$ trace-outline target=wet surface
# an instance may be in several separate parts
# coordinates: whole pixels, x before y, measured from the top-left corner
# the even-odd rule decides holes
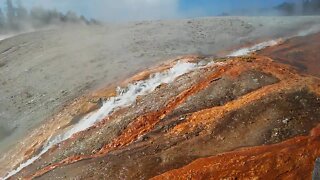
[[[252,58],[237,58],[227,59],[221,64],[200,69],[181,76],[175,82],[159,86],[156,90],[149,94],[142,96],[132,105],[114,112],[109,118],[90,129],[80,133],[51,150],[31,165],[24,169],[16,177],[37,177],[41,179],[70,178],[70,177],[82,179],[107,177],[111,179],[147,179],[187,165],[195,160],[246,147],[276,144],[297,136],[307,135],[320,121],[320,111],[319,80],[310,76],[301,76],[293,69],[285,65],[276,63],[265,57],[256,56]]]
[[[159,85],[155,90],[147,94],[139,96],[133,104],[117,109],[109,116],[90,128],[75,135],[51,149],[33,163],[12,178],[65,179],[147,179],[155,177],[161,179],[187,178],[204,179],[226,178],[237,179],[265,177],[269,174],[271,179],[286,178],[310,179],[316,157],[320,157],[320,130],[318,126],[320,122],[320,80],[317,76],[320,69],[315,63],[317,56],[315,50],[319,44],[315,43],[299,45],[306,41],[318,37],[318,34],[308,36],[304,39],[300,37],[289,40],[278,46],[271,47],[258,53],[267,55],[270,51],[269,57],[258,55],[253,55],[244,57],[222,58],[192,56],[177,59],[181,61],[209,64],[180,76],[173,82]],[[65,131],[85,114],[98,108],[100,100],[114,95],[115,87],[110,87],[81,98],[67,107],[58,117],[63,117],[71,112],[73,113],[60,121],[65,123],[59,131]],[[163,71],[173,66],[178,60],[174,60],[157,68],[145,71],[124,82],[122,86],[133,81],[145,79],[151,74]],[[25,153],[25,158],[32,157],[42,146],[44,141],[49,134],[44,134],[42,142],[36,143]],[[302,53],[296,56],[290,54],[299,49]]]
[[[183,168],[170,171],[152,179],[257,179],[261,178],[274,179],[312,179],[312,175],[315,159],[319,156],[320,150],[319,151],[320,142],[319,138],[320,134],[320,127],[318,126],[311,131],[309,135],[305,136],[296,137],[278,144],[266,146],[247,148],[232,152],[226,153],[211,157],[199,159],[184,167]]]
[[[302,72],[305,73],[320,77],[320,55],[319,51],[320,43],[320,33],[310,35],[292,38],[284,42],[280,45],[267,48],[258,53],[259,54],[267,56],[279,62],[289,64],[295,67]]]

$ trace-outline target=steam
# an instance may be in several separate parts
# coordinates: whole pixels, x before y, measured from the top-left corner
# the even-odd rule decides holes
[[[307,29],[300,31],[296,34],[293,36],[279,39],[275,40],[271,40],[256,44],[250,47],[240,49],[233,52],[226,56],[229,57],[236,57],[250,55],[250,54],[255,52],[266,48],[269,47],[277,45],[284,40],[296,37],[306,36],[312,34],[316,33],[320,31],[320,26],[318,25],[314,25]]]
[[[11,37],[10,35],[0,35],[0,41],[4,40]]]
[[[28,11],[33,11],[38,19],[32,22],[32,26],[38,25],[46,21],[45,26],[49,18],[49,23],[63,22],[67,19],[79,21],[88,23],[89,21],[85,18],[94,18],[103,21],[113,22],[126,21],[155,20],[163,19],[184,18],[218,15],[230,15],[234,16],[243,15],[255,16],[264,15],[303,15],[320,14],[319,10],[320,6],[320,0],[307,0],[302,3],[289,2],[290,0],[278,5],[279,2],[274,1],[270,3],[260,2],[252,0],[248,1],[236,6],[232,6],[232,1],[235,5],[237,0],[233,0],[229,2],[220,1],[204,2],[195,2],[191,1],[187,2],[183,2],[180,0],[122,0],[118,1],[112,0],[93,0],[89,1],[83,0],[70,0],[66,1],[46,0],[34,0],[26,2],[22,5],[21,0],[7,0],[14,3],[6,3],[7,10],[0,12],[0,26],[1,24],[1,14],[5,12],[11,16],[15,14],[24,26],[30,26],[29,22],[25,24]],[[17,7],[13,7],[13,4],[17,4]],[[18,11],[15,13],[12,11]],[[77,14],[83,16],[77,16]]]
[[[320,30],[320,25],[315,25],[313,26],[308,29],[298,32],[297,36],[299,37],[304,36],[310,35],[311,34],[318,33]]]
[[[7,0],[3,8],[0,3],[0,34],[7,34],[14,33],[14,34],[22,32],[30,31],[35,29],[39,29],[66,24],[66,23],[71,24],[85,24],[89,25],[98,23],[97,21],[92,19],[90,21],[83,16],[78,16],[75,12],[69,11],[65,13],[60,12],[56,10],[50,10],[39,7],[26,8],[19,0],[14,1],[12,0]]]
[[[319,15],[320,13],[319,8],[320,10],[320,0],[302,0],[304,1],[290,2],[284,2],[281,4],[275,7],[275,9],[282,13],[282,15]]]
[[[78,132],[82,131],[90,127],[96,123],[96,122],[100,121],[106,117],[116,109],[120,107],[124,107],[134,103],[137,97],[143,95],[147,94],[153,91],[155,88],[164,83],[169,83],[174,81],[178,77],[196,68],[198,66],[193,63],[178,62],[177,64],[167,71],[159,73],[152,75],[149,79],[142,81],[138,81],[132,84],[129,84],[126,88],[122,88],[118,87],[117,90],[117,96],[109,98],[108,100],[104,102],[102,107],[96,112],[88,115],[67,132],[54,138],[50,142],[56,144],[69,138],[74,134]]]
[[[240,50],[235,51],[228,55],[228,57],[235,57],[248,55],[252,53],[263,49],[267,47],[274,46],[278,44],[280,40],[271,40],[269,41],[263,42],[255,45],[251,47],[239,49]]]
[[[166,71],[154,74],[149,77],[149,79],[138,81],[128,85],[127,87],[123,88],[117,87],[117,95],[106,100],[101,108],[95,112],[91,113],[86,116],[71,128],[64,133],[60,134],[49,139],[39,154],[29,159],[24,163],[20,164],[18,168],[8,173],[3,179],[7,179],[19,172],[24,168],[28,166],[34,162],[38,159],[50,149],[54,146],[68,139],[77,133],[87,129],[105,118],[117,109],[128,106],[135,102],[138,96],[144,95],[149,93],[153,91],[160,85],[164,83],[171,83],[178,77],[193,70],[206,66],[207,65],[185,62],[177,62],[173,67]],[[212,65],[210,62],[208,65]]]
[[[305,36],[315,33],[319,32],[320,30],[320,26],[318,25],[316,25],[302,31],[299,31],[295,36],[279,39],[275,40],[271,40],[256,44],[250,47],[240,49],[233,52],[226,56],[229,57],[236,57],[250,55],[250,54],[255,52],[266,48],[269,47],[277,45],[285,39],[288,39],[296,37]]]
[[[46,0],[33,0],[32,6],[39,7],[50,8],[54,8],[60,11],[65,12],[72,10],[78,14],[82,14],[87,17],[94,18],[98,19],[102,21],[110,21],[115,22],[124,21],[155,20],[162,19],[175,18],[180,16],[179,7],[179,0],[92,0],[88,1],[84,0],[70,0],[66,1]]]

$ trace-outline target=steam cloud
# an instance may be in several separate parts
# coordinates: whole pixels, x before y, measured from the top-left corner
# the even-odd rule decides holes
[[[98,23],[94,20],[86,20],[89,18],[95,18],[102,21],[121,22],[121,21],[167,19],[199,16],[205,16],[206,14],[204,9],[197,7],[189,12],[184,12],[179,9],[180,0],[101,0],[91,0],[88,4],[88,0],[28,0],[21,3],[21,0],[7,0],[0,3],[0,34],[4,34],[8,32],[17,31],[24,31],[30,29],[36,29],[58,24],[69,23],[85,23],[83,24]],[[239,9],[237,5],[229,12],[222,13],[221,15],[309,15],[320,14],[320,0],[301,0],[288,1],[274,7],[268,7],[261,9],[261,7],[249,7],[249,9]],[[216,5],[220,5],[218,1]],[[213,7],[211,11],[215,11]],[[208,13],[212,15],[213,13]]]
[[[320,13],[320,0],[302,0],[295,3],[293,3],[285,2],[274,8],[276,9],[283,13],[283,15],[319,15]]]
[[[236,9],[232,12],[226,12],[220,15],[223,15],[221,16],[234,15],[272,15],[289,16],[300,15],[298,16],[305,15],[320,15],[320,0],[294,0],[293,2],[289,0],[288,0],[274,7],[270,8],[260,8],[242,9]]]
[[[48,10],[41,7],[34,7],[30,9],[30,10],[23,6],[20,0],[13,1],[11,0],[7,0],[4,8],[0,8],[0,34],[17,33],[34,29],[44,28],[49,26],[56,25],[60,25],[64,23],[79,23],[88,24],[99,23],[95,20],[88,20],[83,16],[79,16],[75,13],[71,11],[68,11],[65,13],[58,12],[57,10]]]
[[[82,13],[87,17],[93,17],[100,20],[105,21],[110,21],[114,22],[136,20],[150,20],[172,18],[179,17],[181,16],[178,10],[179,0],[90,0],[89,4],[88,0],[32,0],[32,6],[39,6],[47,8],[55,8],[60,10],[66,12],[71,9],[78,11],[77,13]]]

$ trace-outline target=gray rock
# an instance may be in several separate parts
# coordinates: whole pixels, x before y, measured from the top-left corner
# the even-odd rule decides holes
[[[315,180],[320,180],[320,158],[317,158],[316,162],[315,163],[314,172],[313,170],[313,175],[312,179]]]

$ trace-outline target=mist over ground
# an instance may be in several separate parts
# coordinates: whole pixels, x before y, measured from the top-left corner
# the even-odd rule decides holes
[[[54,0],[28,0],[24,1],[18,0],[8,0],[0,2],[0,34],[15,34],[20,32],[31,31],[37,29],[48,28],[68,24],[83,24],[87,25],[96,24],[100,22],[121,22],[166,19],[179,19],[210,16],[271,16],[312,15],[320,15],[320,0],[272,0],[267,3],[262,1],[254,1],[250,0],[240,3],[236,2],[236,7],[234,0],[228,0],[223,2],[202,0],[195,2],[188,0],[124,0],[120,1],[106,0],[94,0],[90,1],[82,0],[70,0],[66,1]]]
[[[283,13],[285,14],[283,15],[319,15],[320,13],[320,0],[302,0],[295,3],[293,3],[285,2],[275,7],[275,8]]]
[[[36,7],[33,7],[29,9],[24,6],[20,0],[15,1],[7,0],[3,8],[0,5],[0,34],[19,33],[19,32],[30,31],[36,29],[46,28],[54,26],[62,25],[67,24],[85,24],[87,25],[99,23],[93,19],[88,19],[82,15],[78,15],[72,11],[67,11],[66,13],[60,12],[56,9],[50,10],[51,9],[46,9],[40,6]]]

